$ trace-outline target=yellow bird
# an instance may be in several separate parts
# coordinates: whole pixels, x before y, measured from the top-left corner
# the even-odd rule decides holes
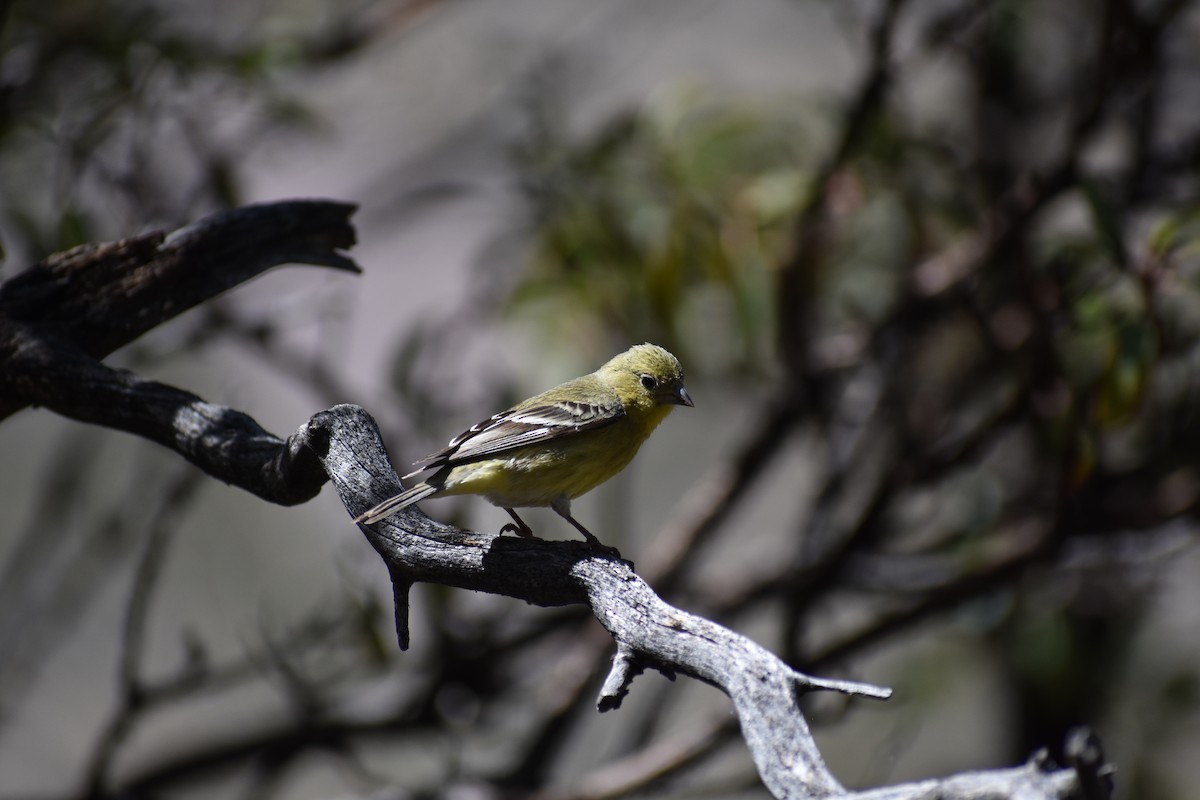
[[[676,356],[654,344],[640,344],[616,356],[593,373],[566,382],[487,419],[454,438],[445,449],[417,462],[418,469],[403,479],[434,470],[425,480],[373,507],[355,519],[356,523],[372,524],[426,498],[473,493],[506,510],[514,520],[501,529],[530,537],[533,530],[516,514],[516,507],[550,507],[568,521],[592,544],[602,546],[597,538],[571,515],[569,502],[617,474],[628,465],[642,444],[675,406],[694,406],[683,383],[683,370]]]

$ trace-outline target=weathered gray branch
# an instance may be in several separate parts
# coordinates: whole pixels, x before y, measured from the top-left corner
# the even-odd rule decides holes
[[[468,531],[437,523],[413,508],[362,530],[384,560],[397,591],[397,630],[407,632],[407,588],[414,582],[430,582],[519,598],[542,607],[586,602],[618,644],[613,668],[598,700],[601,710],[617,707],[642,667],[687,675],[716,686],[731,698],[745,739],[766,787],[778,798],[854,798],[858,800],[943,800],[997,798],[1040,799],[1082,797],[1079,771],[1052,768],[1038,758],[1019,768],[974,773],[860,792],[846,790],[829,771],[811,735],[800,707],[802,693],[817,688],[882,698],[888,691],[856,683],[819,679],[796,672],[771,653],[738,633],[666,604],[626,563],[579,542],[552,542]],[[341,405],[316,415],[290,439],[307,442],[321,460],[351,518],[401,487],[372,418],[358,406]]]

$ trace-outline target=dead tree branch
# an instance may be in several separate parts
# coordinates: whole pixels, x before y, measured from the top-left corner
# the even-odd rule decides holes
[[[909,798],[1065,798],[1078,796],[1080,781],[1077,771],[1053,769],[1038,759],[1016,769],[980,772],[862,792],[847,791],[829,771],[809,731],[799,704],[802,695],[817,688],[883,699],[889,692],[863,684],[815,678],[793,670],[772,653],[733,631],[666,604],[626,563],[577,542],[550,542],[469,531],[438,523],[414,509],[362,530],[386,564],[395,589],[397,624],[403,646],[407,644],[407,591],[414,582],[430,582],[518,598],[543,607],[585,602],[618,644],[612,670],[597,701],[601,711],[618,707],[635,676],[648,667],[669,675],[684,674],[720,688],[733,702],[743,734],[766,787],[779,798],[845,797],[877,800]],[[358,406],[341,405],[316,415],[290,439],[307,443],[319,457],[352,518],[400,488],[373,420]]]
[[[112,243],[88,245],[51,257],[0,285],[0,420],[27,406],[41,406],[71,418],[140,435],[176,451],[210,475],[277,504],[297,504],[314,497],[327,478],[307,453],[267,432],[245,413],[206,402],[191,393],[106,366],[99,360],[163,322],[280,264],[300,262],[357,272],[359,268],[339,251],[354,244],[354,232],[349,220],[353,205],[328,201],[291,201],[246,207],[212,216],[170,234],[155,232]]]

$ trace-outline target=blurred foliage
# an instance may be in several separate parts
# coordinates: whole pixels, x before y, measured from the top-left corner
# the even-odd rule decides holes
[[[647,340],[661,343],[698,368],[759,369],[770,363],[774,344],[774,275],[787,245],[792,221],[810,181],[813,157],[810,131],[785,112],[715,103],[695,93],[683,93],[672,100],[638,113],[622,114],[576,141],[567,136],[552,109],[536,108],[531,133],[516,150],[516,167],[521,173],[535,231],[531,259],[510,299],[510,313],[523,319],[535,318],[551,330],[565,318],[573,319],[570,347],[582,347],[600,357],[627,342]]]
[[[573,320],[566,348],[603,354],[629,340],[661,340],[701,371],[770,369],[775,353],[778,272],[792,244],[795,215],[811,191],[816,167],[812,132],[794,118],[796,104],[781,104],[776,112],[689,94],[642,112],[622,115],[593,134],[574,140],[543,117],[516,153],[535,225],[532,253],[509,298],[511,315],[557,330],[565,317]],[[1033,361],[1051,358],[1071,391],[1069,404],[1092,426],[1133,425],[1160,354],[1160,329],[1181,330],[1195,296],[1172,298],[1184,314],[1156,317],[1152,295],[1196,270],[1196,207],[1153,209],[1154,229],[1133,245],[1141,263],[1128,262],[1122,233],[1098,187],[1081,183],[1078,194],[1091,214],[1083,227],[1050,224],[1037,231],[1020,263],[996,261],[971,278],[971,296],[922,322],[921,328],[949,325],[917,343],[910,356],[927,373],[932,361],[961,375],[924,375],[910,386],[913,415],[950,418],[980,377],[1026,380]],[[912,286],[912,270],[986,225],[989,205],[944,144],[934,142],[889,116],[878,123],[856,162],[837,172],[825,188],[831,223],[823,235],[813,346],[821,363],[834,368],[861,364],[860,346],[906,312],[896,304],[926,302]],[[925,379],[957,385],[958,390],[935,398],[925,389]],[[994,359],[996,349],[1027,355],[1025,362]],[[1190,330],[1174,348],[1185,350],[1198,340]],[[940,412],[921,411],[932,402]]]
[[[113,238],[150,227],[179,225],[203,213],[240,203],[237,171],[246,147],[269,133],[312,126],[315,121],[299,97],[283,87],[287,76],[340,56],[337,32],[321,28],[320,36],[305,32],[302,19],[267,26],[270,6],[223,4],[216,14],[144,0],[65,0],[51,3],[11,3],[0,43],[0,182],[23,190],[6,192],[0,204],[0,225],[9,255],[20,265],[84,242]]]

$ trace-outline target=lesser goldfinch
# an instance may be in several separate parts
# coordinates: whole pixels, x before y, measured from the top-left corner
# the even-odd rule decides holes
[[[448,495],[476,494],[505,509],[514,520],[500,529],[531,537],[532,529],[516,514],[515,507],[550,507],[568,521],[592,544],[601,546],[599,540],[570,514],[570,501],[616,475],[629,464],[643,442],[675,406],[694,406],[683,383],[683,370],[677,358],[665,349],[652,344],[640,344],[616,356],[593,373],[568,381],[477,424],[450,441],[445,449],[416,462],[418,469],[404,479],[434,470],[425,480],[373,507],[354,522],[372,524],[426,498]]]

